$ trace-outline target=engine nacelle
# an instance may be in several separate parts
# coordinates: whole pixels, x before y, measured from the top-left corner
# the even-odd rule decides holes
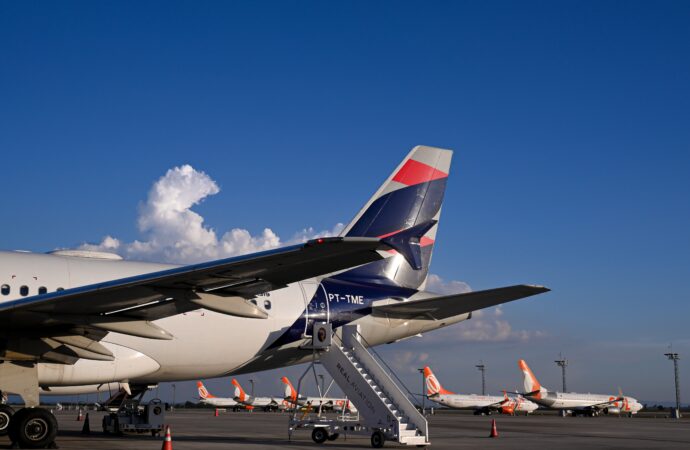
[[[620,414],[621,410],[620,408],[616,407],[608,407],[603,409],[603,413],[606,415],[611,415]]]
[[[154,373],[160,368],[159,364],[150,357],[130,348],[108,342],[100,342],[115,355],[114,361],[100,361],[81,359],[73,365],[39,363],[38,368],[39,385],[51,387],[56,386],[79,386],[124,381],[141,377]]]

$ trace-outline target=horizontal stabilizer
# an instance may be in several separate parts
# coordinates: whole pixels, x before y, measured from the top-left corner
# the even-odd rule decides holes
[[[382,242],[389,245],[403,256],[414,270],[422,270],[422,258],[420,242],[421,237],[425,235],[437,222],[436,220],[429,220],[429,221],[416,225],[410,228],[382,239]]]
[[[543,286],[523,285],[516,285],[507,287],[422,299],[377,306],[373,308],[373,315],[386,315],[390,318],[411,319],[425,319],[438,320],[467,313],[550,291],[551,290]]]

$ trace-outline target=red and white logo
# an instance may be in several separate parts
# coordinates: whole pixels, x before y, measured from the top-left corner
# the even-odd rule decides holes
[[[441,390],[441,386],[439,382],[433,373],[431,373],[426,377],[426,382],[427,394],[430,395],[438,394]]]

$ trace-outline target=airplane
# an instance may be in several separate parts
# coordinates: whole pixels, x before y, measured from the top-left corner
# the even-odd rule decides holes
[[[20,395],[25,406],[18,410],[0,404],[0,433],[7,433],[14,446],[37,449],[53,443],[59,427],[53,415],[38,406],[40,389],[89,387],[95,390],[104,383],[119,383],[128,395],[135,395],[158,383],[235,375],[278,368],[310,361],[313,352],[305,350],[315,322],[329,322],[336,329],[346,324],[358,324],[360,336],[370,346],[391,343],[468,320],[474,311],[550,291],[544,286],[520,285],[442,296],[425,290],[453,151],[416,145],[338,236],[312,239],[306,242],[251,254],[183,266],[123,260],[118,254],[81,250],[56,250],[46,254],[10,251],[0,252],[0,361],[0,391]],[[41,423],[41,433],[27,433],[26,424]],[[314,205],[316,211],[325,205]]]
[[[287,377],[283,376],[280,381],[285,385],[285,390],[284,399],[290,403],[293,407],[298,406],[305,406],[308,404],[318,409],[319,405],[323,409],[339,412],[345,412],[353,414],[357,413],[356,407],[348,399],[344,398],[319,397],[307,396],[299,396],[297,391]]]
[[[619,396],[614,396],[595,394],[569,393],[550,391],[541,385],[525,361],[521,359],[517,362],[523,374],[524,388],[526,392],[523,395],[530,400],[547,408],[560,410],[562,416],[566,415],[567,411],[571,411],[573,416],[586,415],[593,417],[601,414],[624,414],[631,416],[638,413],[643,407],[635,398],[623,395],[619,390]]]
[[[458,394],[444,389],[429,366],[425,366],[423,372],[427,393],[427,398],[435,402],[454,409],[473,410],[475,415],[490,415],[494,412],[504,414],[513,415],[517,412],[524,412],[528,414],[537,409],[539,405],[520,397],[510,398],[505,391],[503,396],[493,396],[469,394]]]
[[[229,407],[235,409],[241,406],[234,398],[221,397],[217,397],[213,395],[209,392],[205,386],[201,381],[197,381],[198,392],[200,399],[200,403],[212,406],[218,408],[225,408]]]
[[[280,409],[281,403],[270,397],[255,397],[247,394],[243,389],[237,380],[234,377],[231,382],[235,388],[234,393],[234,400],[243,405],[251,409],[258,407],[262,407],[266,411]]]

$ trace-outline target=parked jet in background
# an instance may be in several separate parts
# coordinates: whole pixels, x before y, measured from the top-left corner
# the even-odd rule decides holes
[[[454,409],[474,410],[476,414],[491,414],[495,412],[512,415],[518,412],[524,412],[528,414],[538,408],[538,405],[521,397],[511,398],[504,392],[504,396],[492,396],[469,394],[456,394],[443,388],[433,372],[427,365],[423,370],[427,394],[428,398],[435,402]]]
[[[235,388],[234,393],[234,400],[243,405],[254,408],[261,407],[266,411],[281,409],[282,402],[269,397],[255,397],[250,395],[245,392],[237,380],[233,377],[232,383]]]
[[[217,397],[213,395],[209,392],[205,386],[201,381],[197,381],[197,386],[201,404],[209,405],[218,408],[236,408],[241,405],[236,401],[232,398]]]
[[[342,398],[303,396],[298,396],[297,390],[294,387],[288,378],[285,376],[281,378],[281,382],[285,385],[284,399],[289,402],[293,406],[304,406],[309,404],[318,409],[321,405],[323,409],[332,410],[337,412],[356,413],[357,411],[356,407],[348,399]]]
[[[81,250],[61,250],[45,254],[0,251],[0,360],[0,390],[21,395],[26,407],[14,412],[8,405],[0,405],[0,434],[8,433],[19,447],[42,448],[52,443],[57,433],[57,423],[51,412],[38,408],[40,387],[76,387],[118,383],[131,396],[157,383],[248,373],[307,362],[314,355],[302,347],[309,339],[315,322],[331,322],[334,329],[350,324],[359,325],[361,337],[371,346],[392,342],[469,320],[473,311],[549,291],[543,286],[519,285],[452,295],[440,295],[424,291],[450,168],[452,151],[418,145],[408,154],[338,237],[320,238],[296,245],[251,254],[185,266],[123,261],[119,255]],[[40,433],[28,433],[30,423],[41,423],[46,428]],[[217,345],[239,342],[243,345]]]
[[[561,410],[565,413],[570,410],[574,416],[579,414],[584,415],[595,416],[601,413],[608,414],[625,414],[632,416],[644,407],[635,398],[624,396],[619,392],[619,396],[611,396],[596,394],[566,393],[550,391],[542,386],[524,360],[519,360],[518,365],[523,374],[524,380],[525,397],[539,404],[548,408]]]

